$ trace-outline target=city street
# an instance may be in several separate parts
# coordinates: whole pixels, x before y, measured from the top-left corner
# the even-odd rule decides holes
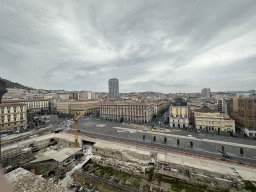
[[[97,136],[136,143],[176,150],[181,151],[214,157],[224,158],[221,152],[224,146],[225,153],[227,153],[231,160],[244,162],[251,163],[255,164],[256,160],[256,141],[230,137],[226,137],[217,135],[207,135],[198,133],[194,133],[183,131],[176,131],[168,133],[159,132],[145,131],[134,129],[129,126],[124,125],[119,122],[108,121],[104,121],[86,118],[80,119],[78,124],[80,133],[83,133],[95,136]],[[243,151],[243,155],[240,154],[241,147]],[[164,142],[166,136],[166,145]],[[145,140],[143,139],[143,135],[145,136]],[[155,135],[155,141],[153,140]]]

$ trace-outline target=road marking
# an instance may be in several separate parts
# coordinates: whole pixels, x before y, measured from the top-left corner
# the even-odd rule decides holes
[[[194,137],[183,136],[179,135],[165,134],[164,133],[166,132],[153,131],[155,130],[151,131],[146,129],[139,129],[138,132],[144,132],[151,133],[149,132],[153,133],[152,132],[156,134],[165,136],[169,137],[173,137],[186,139],[200,141],[202,142],[203,141],[211,143],[222,144],[234,146],[241,147],[249,148],[254,149],[256,149],[256,146],[243,144],[228,142],[221,141],[217,140],[203,139],[198,139]],[[116,127],[112,127],[114,128],[129,129],[129,128]]]

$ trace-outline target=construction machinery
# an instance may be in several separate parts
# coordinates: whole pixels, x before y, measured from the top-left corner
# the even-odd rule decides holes
[[[76,111],[74,113],[74,122],[73,120],[74,128],[74,136],[75,140],[74,147],[79,147],[78,140],[78,125],[77,121],[80,117],[86,113],[87,109],[85,110],[80,114],[77,116]]]

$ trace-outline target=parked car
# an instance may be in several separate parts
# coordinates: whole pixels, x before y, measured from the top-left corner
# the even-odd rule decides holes
[[[16,133],[14,134],[19,134],[21,132],[18,130],[14,132]]]
[[[12,130],[8,130],[8,135],[13,134],[14,134],[14,131]]]

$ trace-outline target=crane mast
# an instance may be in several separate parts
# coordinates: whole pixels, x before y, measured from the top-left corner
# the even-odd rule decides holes
[[[77,116],[76,111],[74,113],[74,122],[73,120],[74,126],[74,136],[75,142],[74,143],[74,147],[79,147],[78,140],[78,125],[77,121],[83,114],[84,116],[84,112],[85,114],[87,110],[86,108],[81,114]]]

